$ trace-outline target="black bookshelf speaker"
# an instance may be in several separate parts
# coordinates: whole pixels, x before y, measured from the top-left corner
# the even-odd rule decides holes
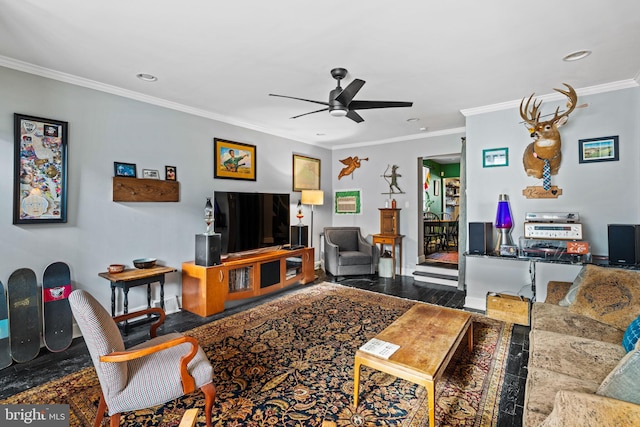
[[[294,225],[290,227],[290,242],[291,246],[301,246],[308,247],[308,226],[304,225]]]
[[[491,222],[470,222],[469,224],[468,245],[470,254],[488,254],[492,252],[493,232],[493,226]]]
[[[221,256],[221,235],[219,234],[210,235],[202,234],[196,234],[196,251],[195,264],[201,266],[212,266],[220,264]]]
[[[608,224],[608,239],[609,263],[617,265],[636,265],[640,264],[640,225],[624,224]]]

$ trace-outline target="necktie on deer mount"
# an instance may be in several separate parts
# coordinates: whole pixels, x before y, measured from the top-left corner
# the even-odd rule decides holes
[[[561,137],[558,129],[567,122],[569,114],[577,107],[577,95],[574,89],[569,85],[564,83],[568,90],[553,89],[567,97],[567,109],[561,113],[558,106],[551,120],[541,121],[540,107],[543,101],[533,99],[534,93],[525,101],[524,97],[521,102],[519,112],[534,141],[527,146],[523,155],[523,164],[526,174],[535,178],[543,180],[543,186],[529,186],[522,191],[523,195],[527,198],[556,198],[562,194],[562,190],[556,186],[551,186],[551,177],[558,173],[562,159],[561,146]]]

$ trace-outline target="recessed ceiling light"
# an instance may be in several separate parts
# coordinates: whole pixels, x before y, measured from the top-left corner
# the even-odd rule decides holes
[[[413,117],[415,118],[410,118],[405,121],[409,122],[416,122],[420,120],[421,119],[417,118]]]
[[[423,127],[419,128],[419,130],[423,132],[428,130],[428,127]]]
[[[148,82],[154,82],[158,80],[156,76],[150,74],[144,73],[140,73],[135,76],[142,80]]]
[[[592,52],[589,50],[580,50],[571,53],[563,57],[563,61],[569,62],[574,61],[576,61],[585,58],[591,54]]]
[[[323,133],[316,133],[317,136],[324,136],[327,134]]]

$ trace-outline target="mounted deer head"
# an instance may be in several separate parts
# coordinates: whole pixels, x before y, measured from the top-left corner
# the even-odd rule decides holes
[[[567,122],[568,116],[575,108],[577,104],[577,94],[571,86],[565,83],[568,90],[554,89],[568,98],[566,111],[560,113],[559,106],[550,120],[540,121],[541,116],[540,109],[542,102],[533,99],[534,93],[525,101],[524,97],[520,105],[520,115],[527,125],[530,131],[530,136],[535,140],[526,148],[523,158],[524,169],[527,175],[542,179],[546,162],[550,175],[557,174],[561,161],[561,138],[558,129]],[[545,182],[545,190],[548,190],[549,181],[548,178]]]

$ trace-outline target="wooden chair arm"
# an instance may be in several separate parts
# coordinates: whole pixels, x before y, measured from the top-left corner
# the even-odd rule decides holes
[[[189,373],[187,367],[188,363],[194,358],[199,348],[198,342],[195,338],[186,336],[181,336],[149,347],[132,350],[128,350],[120,352],[113,352],[99,357],[101,362],[124,362],[142,357],[185,343],[191,344],[191,351],[180,358],[180,373],[183,386],[183,390],[185,394],[192,393],[195,389],[195,380]]]
[[[150,308],[116,316],[113,317],[113,320],[117,323],[122,321],[149,314],[158,314],[159,316],[157,321],[151,324],[150,331],[150,336],[153,338],[157,336],[156,332],[159,327],[164,323],[166,316],[165,311],[158,307],[154,307]]]

